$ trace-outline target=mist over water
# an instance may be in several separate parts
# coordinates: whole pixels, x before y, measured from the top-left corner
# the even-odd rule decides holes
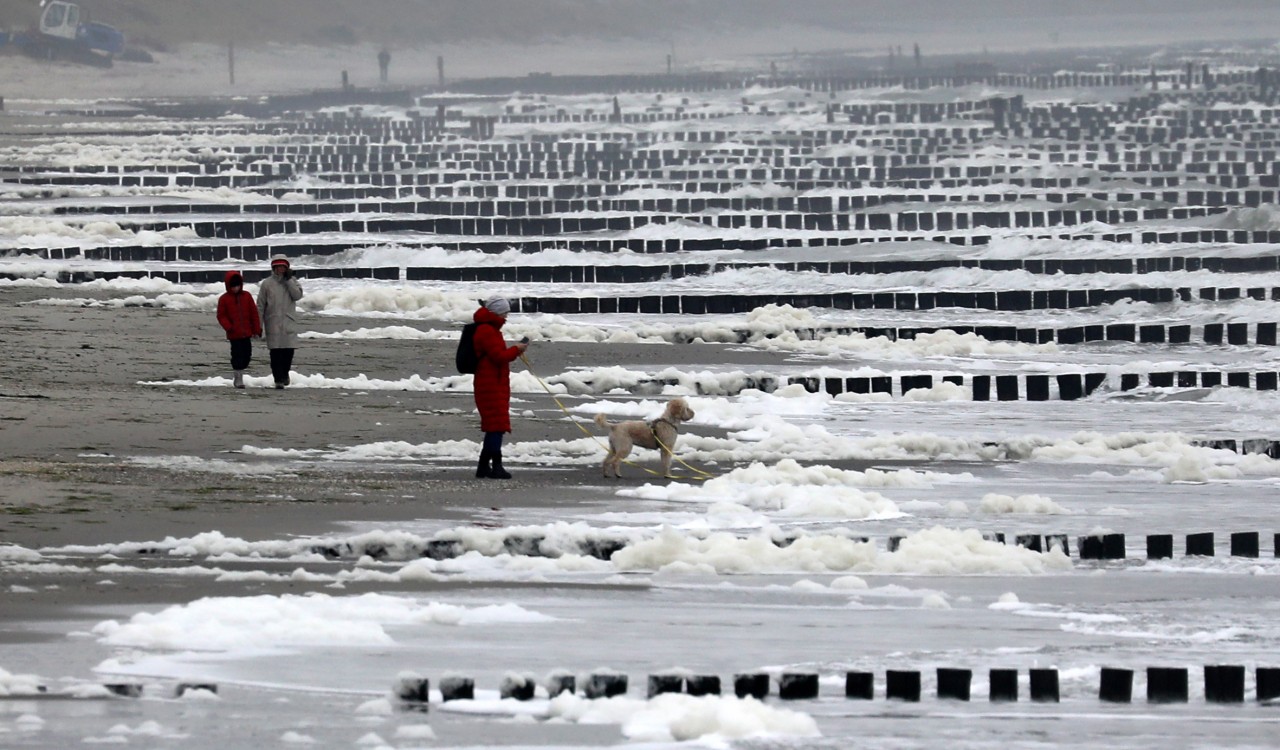
[[[949,70],[956,64],[994,63],[1006,67],[1058,65],[1077,50],[1131,45],[1156,62],[1169,53],[1168,46],[1209,41],[1255,41],[1280,20],[1280,9],[1265,0],[1237,0],[1209,5],[1194,0],[1111,2],[1096,0],[983,0],[979,2],[802,0],[785,4],[764,0],[616,0],[605,3],[575,0],[379,0],[370,3],[339,0],[228,0],[216,4],[187,0],[153,4],[114,0],[84,2],[92,18],[119,28],[130,42],[154,57],[152,65],[120,64],[110,71],[85,71],[0,58],[8,98],[159,95],[250,94],[338,86],[344,69],[355,86],[378,86],[377,53],[391,50],[390,85],[430,86],[438,83],[437,59],[443,55],[447,80],[494,76],[666,73],[693,73],[724,70],[796,73],[871,70],[894,64],[889,55],[896,54],[899,69],[914,67],[913,49],[919,44],[925,65]],[[27,0],[0,0],[0,29],[23,30],[38,20],[38,8]],[[236,84],[229,83],[228,46],[234,48]]]

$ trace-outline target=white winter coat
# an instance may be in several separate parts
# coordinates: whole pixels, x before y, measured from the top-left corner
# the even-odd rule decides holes
[[[298,347],[296,301],[303,297],[303,290],[296,276],[284,281],[279,280],[274,274],[261,282],[257,298],[257,302],[268,349],[291,349]]]

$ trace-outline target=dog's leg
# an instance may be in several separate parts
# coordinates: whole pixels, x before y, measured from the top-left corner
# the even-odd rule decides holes
[[[620,433],[616,431],[610,435],[610,458],[613,469],[613,476],[617,479],[621,479],[621,465],[630,453],[633,445],[624,432]]]

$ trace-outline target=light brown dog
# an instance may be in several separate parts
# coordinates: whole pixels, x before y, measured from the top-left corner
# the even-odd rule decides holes
[[[620,465],[635,446],[660,450],[663,475],[670,476],[670,465],[679,427],[682,423],[693,419],[695,414],[683,398],[675,398],[667,403],[662,417],[649,421],[632,420],[616,423],[608,422],[604,413],[595,416],[596,425],[609,431],[609,450],[603,462],[603,476],[616,478],[620,477]]]

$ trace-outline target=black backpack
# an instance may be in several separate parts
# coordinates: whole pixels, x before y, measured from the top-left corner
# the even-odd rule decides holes
[[[456,367],[459,373],[466,374],[475,374],[479,359],[475,349],[474,336],[478,323],[472,322],[463,327],[456,354]]]

